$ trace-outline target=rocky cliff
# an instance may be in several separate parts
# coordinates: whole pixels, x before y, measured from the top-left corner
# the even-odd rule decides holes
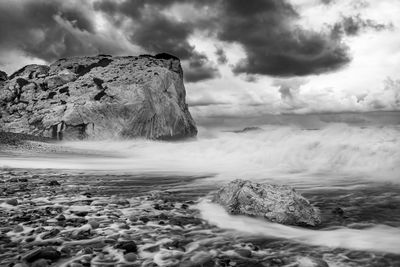
[[[114,57],[103,55],[92,57],[77,57],[59,60],[49,66],[39,65],[28,65],[8,77],[5,73],[0,72],[0,130],[4,131],[30,134],[61,139],[127,137],[145,137],[151,139],[172,139],[195,136],[197,132],[195,124],[189,112],[185,99],[185,90],[183,82],[183,74],[179,59],[167,54],[159,54],[155,56],[144,55],[140,56]]]

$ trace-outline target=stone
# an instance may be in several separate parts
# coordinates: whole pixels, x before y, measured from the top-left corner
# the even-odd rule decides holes
[[[235,249],[235,252],[239,255],[243,257],[249,258],[253,255],[252,254],[251,250],[244,248],[237,248],[239,249]]]
[[[52,180],[48,182],[47,185],[50,186],[60,186],[60,183],[59,182],[55,180]]]
[[[203,251],[199,251],[190,258],[190,261],[194,263],[197,267],[197,265],[201,266],[211,262],[212,260],[212,255],[208,252]]]
[[[65,215],[61,214],[56,218],[58,222],[59,221],[65,221],[66,219]]]
[[[0,71],[0,82],[7,81],[8,78],[6,73],[4,71]]]
[[[137,260],[137,255],[135,253],[129,252],[131,253],[128,253],[124,255],[124,259],[128,262],[133,262]]]
[[[288,225],[313,226],[320,224],[321,220],[318,210],[311,205],[308,200],[303,197],[290,187],[281,185],[261,184],[238,179],[222,187],[215,195],[213,201],[222,205],[230,214],[239,215],[244,215],[258,217],[263,217],[269,221]]]
[[[13,198],[11,199],[6,200],[6,203],[13,206],[17,206],[19,203],[17,199]]]
[[[14,232],[18,233],[23,232],[24,229],[23,226],[19,225],[16,225],[13,230]]]
[[[36,260],[36,261],[32,263],[31,267],[45,267],[49,266],[49,264],[47,260],[43,259],[40,259]]]
[[[53,229],[48,232],[42,235],[42,239],[45,239],[43,240],[47,239],[52,238],[56,236],[60,233],[60,230],[58,229]]]
[[[296,262],[297,263],[296,266],[303,267],[329,267],[329,264],[325,261],[323,259],[312,257],[297,257]]]
[[[344,210],[342,208],[338,207],[337,207],[333,209],[332,212],[332,213],[337,215],[342,216],[344,215]]]
[[[52,247],[45,247],[41,248],[35,249],[34,250],[27,252],[24,256],[23,254],[22,259],[28,262],[34,262],[40,259],[44,259],[52,261],[56,261],[61,257],[61,253]]]
[[[94,220],[89,221],[88,224],[93,228],[91,229],[95,229],[99,228],[100,224],[100,223]]]
[[[0,75],[1,82],[0,103],[7,103],[0,105],[0,127],[2,131],[28,134],[59,139],[107,138],[118,137],[141,137],[165,140],[192,137],[197,134],[196,126],[186,103],[186,93],[183,81],[183,73],[179,58],[163,54],[154,56],[138,56],[114,57],[103,55],[88,57],[74,57],[66,59],[60,59],[49,66],[37,65],[29,65],[21,69],[10,76]]]
[[[135,242],[133,241],[119,241],[115,246],[115,248],[123,250],[126,253],[131,253],[129,252],[136,253],[137,251],[137,246]]]

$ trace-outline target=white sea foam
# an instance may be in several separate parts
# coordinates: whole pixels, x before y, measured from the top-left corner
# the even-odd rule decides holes
[[[365,179],[400,181],[400,129],[395,126],[378,127],[374,126],[364,128],[342,124],[332,124],[317,130],[305,130],[301,128],[292,126],[264,126],[262,130],[242,133],[207,131],[201,132],[197,140],[181,142],[168,142],[143,140],[97,141],[84,141],[63,143],[66,147],[90,150],[101,150],[105,154],[112,153],[121,157],[93,157],[89,156],[81,157],[74,156],[38,158],[0,158],[0,167],[80,169],[106,170],[136,172],[212,173],[218,174],[218,178],[227,179],[240,177],[244,178],[263,179],[267,178],[303,180],[318,177],[319,182],[330,177],[361,177]]]
[[[391,227],[383,225],[378,225],[365,229],[356,229],[342,228],[331,230],[311,230],[303,228],[288,226],[274,223],[270,223],[263,220],[242,216],[234,216],[230,215],[220,206],[205,200],[197,205],[201,213],[201,217],[212,224],[224,229],[231,229],[245,234],[275,238],[289,239],[309,245],[325,246],[335,248],[342,248],[358,250],[371,251],[400,254],[400,228]]]

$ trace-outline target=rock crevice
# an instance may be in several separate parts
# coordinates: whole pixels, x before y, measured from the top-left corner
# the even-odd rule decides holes
[[[166,53],[153,56],[146,55],[138,56],[114,57],[106,55],[101,55],[93,57],[76,57],[59,60],[49,66],[37,65],[28,65],[8,77],[5,73],[0,72],[0,130],[4,131],[28,134],[61,139],[129,137],[143,137],[151,139],[172,139],[190,137],[197,135],[197,129],[185,102],[186,93],[183,81],[183,74],[179,59]]]

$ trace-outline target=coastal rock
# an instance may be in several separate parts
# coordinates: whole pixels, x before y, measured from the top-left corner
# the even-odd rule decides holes
[[[214,197],[214,202],[221,204],[229,213],[237,215],[246,215],[250,216],[263,217],[269,221],[274,222],[291,225],[303,225],[314,226],[318,225],[321,221],[318,211],[310,204],[308,200],[303,197],[293,189],[287,186],[255,183],[238,179],[221,188]]]
[[[76,57],[59,60],[49,66],[37,65],[29,65],[14,73],[7,80],[7,75],[0,73],[0,130],[10,132],[29,134],[57,139],[105,138],[116,137],[143,137],[151,139],[173,139],[196,136],[197,131],[194,121],[190,114],[185,100],[186,94],[183,82],[183,72],[178,58],[167,54],[159,54],[155,56],[144,55],[140,56],[115,57],[104,55],[89,57]]]
[[[17,206],[19,203],[17,199],[13,198],[12,199],[8,199],[7,198],[6,203],[13,206]]]
[[[4,71],[0,71],[0,82],[5,81],[8,79],[7,75]]]

